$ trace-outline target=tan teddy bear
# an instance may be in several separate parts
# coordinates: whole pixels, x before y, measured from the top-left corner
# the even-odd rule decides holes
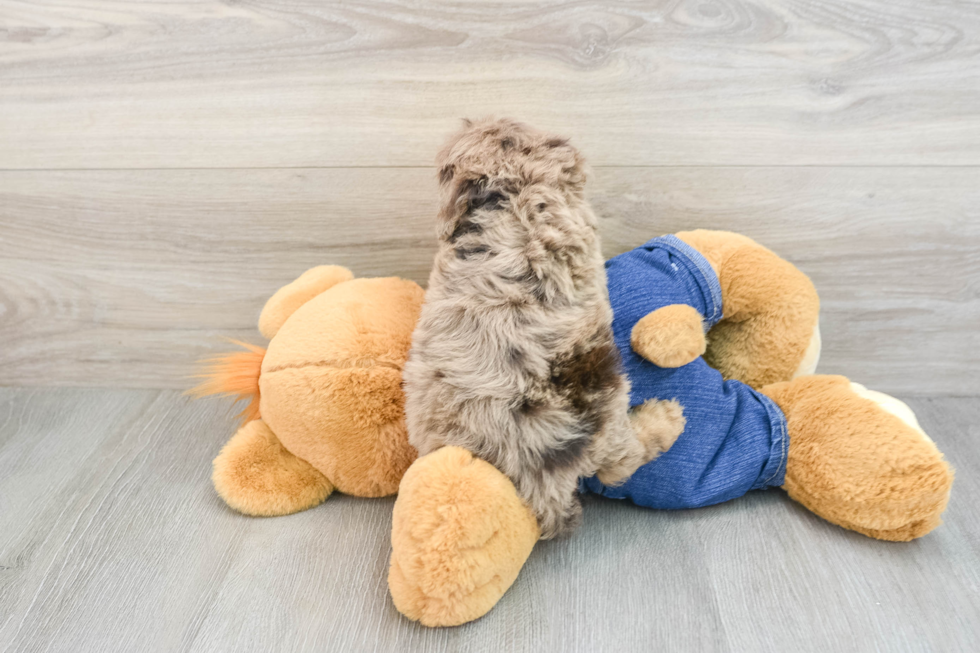
[[[213,482],[220,496],[234,509],[249,515],[265,516],[290,514],[320,504],[335,489],[354,496],[379,497],[395,493],[404,472],[417,455],[408,443],[404,420],[404,400],[401,388],[401,371],[408,354],[412,330],[421,309],[424,292],[416,283],[396,278],[354,279],[350,271],[337,265],[313,268],[279,291],[266,303],[259,320],[259,331],[270,340],[267,349],[244,344],[247,350],[212,359],[210,367],[202,376],[207,380],[191,392],[195,395],[226,394],[250,401],[242,416],[247,420],[214,460]]]

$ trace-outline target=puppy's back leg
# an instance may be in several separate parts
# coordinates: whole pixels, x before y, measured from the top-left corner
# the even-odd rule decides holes
[[[675,400],[665,400],[651,399],[631,411],[630,418],[632,426],[637,438],[644,446],[648,457],[646,463],[669,449],[684,430],[686,423],[681,404]]]
[[[617,485],[625,481],[641,466],[654,459],[669,448],[683,431],[686,422],[680,404],[675,401],[654,400],[648,401],[608,428],[606,436],[597,442],[602,445],[597,476],[604,485]]]
[[[582,518],[582,507],[578,489],[578,474],[576,469],[569,468],[556,470],[544,470],[533,476],[529,475],[518,486],[519,493],[529,505],[537,517],[542,539],[550,539],[569,534],[580,525]]]

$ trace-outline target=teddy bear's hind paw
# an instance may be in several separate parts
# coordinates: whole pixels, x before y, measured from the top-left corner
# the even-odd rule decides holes
[[[393,514],[391,563],[389,573],[389,588],[396,608],[407,617],[428,626],[455,626],[477,619],[490,610],[513,583],[540,534],[533,514],[519,498],[511,481],[488,463],[457,447],[446,447],[419,459],[409,468],[402,480]]]

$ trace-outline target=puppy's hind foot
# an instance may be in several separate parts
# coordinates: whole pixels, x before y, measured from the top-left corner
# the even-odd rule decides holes
[[[630,442],[615,460],[608,461],[597,471],[597,477],[604,486],[616,486],[626,481],[640,467],[653,460],[662,453],[670,448],[684,429],[686,422],[681,405],[675,400],[660,400],[652,399],[630,411]]]
[[[550,503],[546,506],[534,506],[541,532],[541,539],[546,540],[569,535],[581,525],[583,512],[581,501],[577,494],[573,494],[571,500],[560,504]]]
[[[644,465],[669,449],[684,430],[686,423],[682,406],[675,400],[663,400],[651,399],[631,411],[631,420],[637,438],[645,449]]]

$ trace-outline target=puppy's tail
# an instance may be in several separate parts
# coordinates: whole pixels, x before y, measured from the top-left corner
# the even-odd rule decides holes
[[[259,418],[259,380],[262,362],[267,349],[236,340],[229,341],[247,350],[227,353],[200,361],[201,370],[191,378],[203,379],[201,383],[185,393],[195,398],[216,395],[235,397],[235,402],[244,400],[248,402],[238,417],[243,423]]]

